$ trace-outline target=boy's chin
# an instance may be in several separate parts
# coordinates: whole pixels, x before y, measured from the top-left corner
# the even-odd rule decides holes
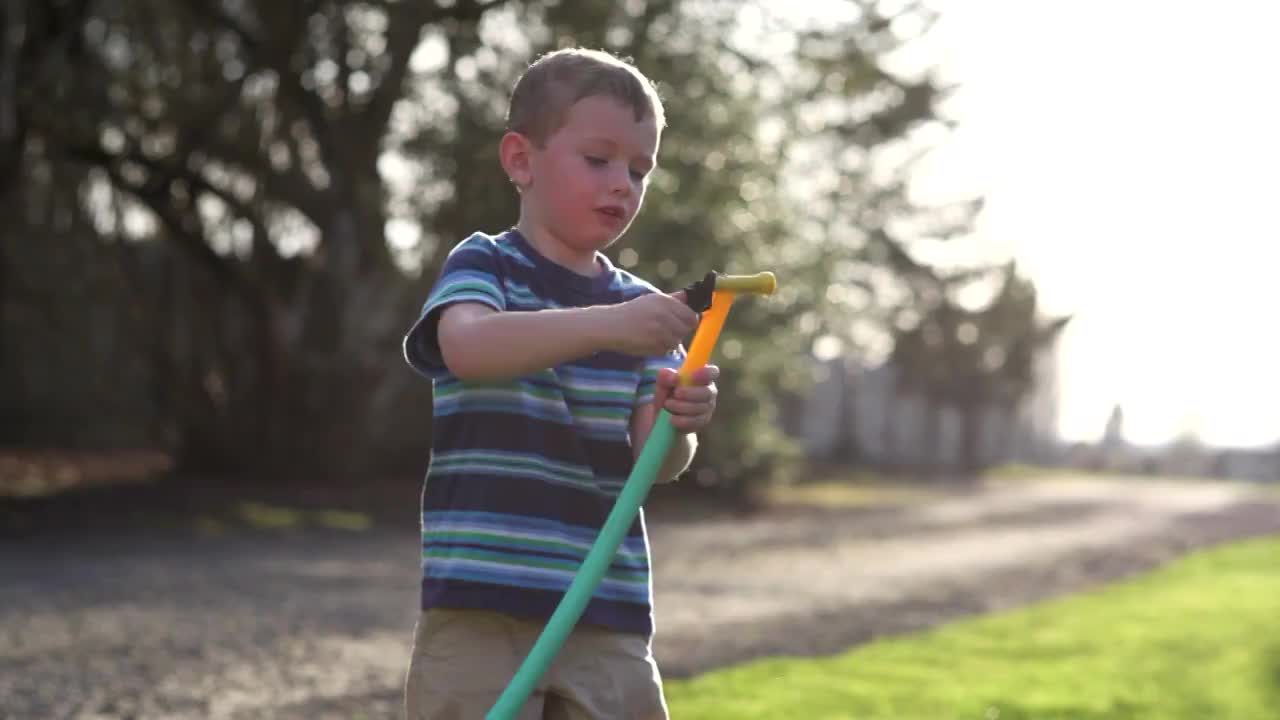
[[[625,230],[619,233],[593,236],[581,238],[575,244],[580,250],[587,251],[603,251],[619,240],[625,232]]]
[[[623,232],[612,235],[602,241],[602,243],[598,246],[597,250],[602,250],[606,249],[615,243],[625,234],[625,229]]]

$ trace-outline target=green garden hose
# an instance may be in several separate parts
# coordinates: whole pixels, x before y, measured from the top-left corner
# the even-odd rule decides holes
[[[605,574],[651,488],[674,442],[675,432],[668,412],[664,409],[659,412],[643,448],[597,538],[558,606],[521,666],[487,715],[485,720],[512,720],[527,700],[574,628]],[[694,310],[706,310],[695,334],[689,353],[679,371],[681,384],[688,384],[694,372],[708,362],[736,293],[772,294],[777,285],[772,272],[748,276],[720,276],[713,273],[689,289],[688,298]]]

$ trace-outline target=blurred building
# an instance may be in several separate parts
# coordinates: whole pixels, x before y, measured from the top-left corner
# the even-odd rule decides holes
[[[1267,449],[1225,449],[1218,452],[1213,459],[1212,474],[1217,477],[1251,481],[1272,482],[1280,482],[1280,445]]]
[[[816,363],[815,384],[791,416],[788,431],[798,437],[810,459],[822,461],[843,461],[887,468],[958,468],[962,465],[963,420],[959,412],[947,407],[932,407],[924,396],[902,390],[897,367],[887,363],[867,367],[844,357]],[[1045,353],[1037,359],[1035,389],[1016,409],[991,405],[980,411],[976,458],[984,466],[1012,462],[1051,464],[1063,461],[1066,452],[1057,437],[1058,391],[1056,353]]]

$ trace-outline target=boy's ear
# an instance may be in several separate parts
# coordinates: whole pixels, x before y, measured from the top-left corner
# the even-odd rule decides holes
[[[524,135],[513,131],[507,131],[500,141],[499,150],[501,164],[510,181],[519,188],[525,188],[532,180],[530,165],[531,143]]]

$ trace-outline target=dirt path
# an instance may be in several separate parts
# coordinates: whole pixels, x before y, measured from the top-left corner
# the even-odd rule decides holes
[[[895,511],[805,512],[656,529],[654,543],[659,627],[655,649],[668,676],[682,676],[758,656],[786,653],[815,654],[833,652],[876,636],[923,628],[958,616],[1000,609],[1083,588],[1155,566],[1190,549],[1232,538],[1280,531],[1280,495],[1265,496],[1244,487],[1165,482],[1135,484],[1069,480],[1028,485],[1006,485],[975,495],[929,502]]]
[[[219,537],[133,534],[105,539],[0,543],[0,718],[256,718],[395,717],[415,602],[416,537],[412,527],[361,532],[243,533]],[[831,652],[879,635],[924,627],[961,615],[1008,607],[1145,569],[1192,548],[1236,537],[1280,531],[1280,495],[1236,487],[1172,483],[1112,483],[1089,481],[994,487],[980,492],[898,508],[847,510],[789,509],[762,515],[686,523],[652,518],[659,624],[656,651],[668,677],[678,676],[765,654]]]

